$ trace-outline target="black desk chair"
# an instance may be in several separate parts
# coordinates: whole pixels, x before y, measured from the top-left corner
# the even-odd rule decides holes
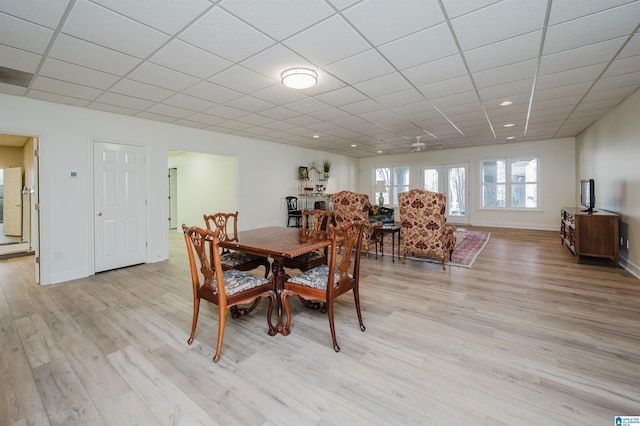
[[[291,219],[295,219],[295,227],[300,227],[301,225],[302,212],[298,207],[298,201],[297,197],[293,196],[286,196],[287,208],[287,212],[288,216],[287,221],[287,227],[290,227]]]

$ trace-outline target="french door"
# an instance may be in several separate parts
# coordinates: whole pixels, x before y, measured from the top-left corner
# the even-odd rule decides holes
[[[447,194],[447,210],[446,214],[448,223],[455,224],[469,224],[469,215],[467,206],[468,198],[468,186],[466,177],[468,176],[468,164],[447,164],[445,165],[426,165],[421,167],[421,182],[422,188],[428,191],[444,193]]]

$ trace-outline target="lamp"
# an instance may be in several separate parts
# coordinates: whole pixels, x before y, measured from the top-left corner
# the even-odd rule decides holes
[[[311,69],[303,68],[292,68],[282,72],[281,77],[282,83],[286,86],[290,88],[297,89],[305,89],[309,88],[313,86],[317,83],[317,73]]]
[[[387,189],[385,185],[385,181],[379,180],[376,183],[375,188],[375,192],[379,192],[381,194],[380,195],[378,199],[378,205],[379,207],[383,207],[384,202],[384,198],[383,193],[387,193]]]

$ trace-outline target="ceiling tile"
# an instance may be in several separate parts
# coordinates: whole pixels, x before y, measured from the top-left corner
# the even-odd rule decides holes
[[[154,102],[146,100],[112,92],[108,92],[103,94],[98,98],[96,100],[97,102],[131,109],[138,110],[143,110],[153,105]]]
[[[323,0],[292,1],[288,0],[271,0],[267,2],[248,2],[241,0],[227,0],[222,3],[222,7],[236,16],[240,16],[245,21],[279,41],[284,39],[327,18],[335,13]]]
[[[507,83],[525,80],[529,80],[533,81],[536,72],[537,64],[537,60],[533,59],[528,60],[490,69],[485,71],[477,72],[472,75],[475,83],[478,88],[482,88],[494,86]]]
[[[197,83],[198,79],[183,73],[178,72],[149,62],[145,62],[131,72],[128,76],[131,79],[165,88],[171,90],[180,91]]]
[[[167,68],[200,78],[207,78],[231,66],[232,62],[201,49],[179,40],[175,39],[164,46],[151,57],[149,61]]]
[[[464,53],[465,57],[470,69],[474,73],[521,62],[532,59],[537,58],[540,46],[541,31],[537,31],[481,47]]]
[[[183,93],[199,98],[212,101],[218,103],[223,103],[239,97],[243,95],[242,93],[221,86],[207,81],[203,81],[183,91]]]
[[[48,92],[44,92],[37,90],[29,90],[29,97],[32,98],[55,103],[80,107],[87,107],[90,102],[89,100],[76,98],[70,96],[66,96]]]
[[[444,7],[449,18],[452,19],[460,16],[477,10],[495,3],[497,3],[502,0],[468,0],[464,1],[456,0],[442,0]]]
[[[113,86],[112,90],[113,92],[157,102],[161,101],[173,95],[174,91],[167,90],[160,87],[128,79],[123,79]]]
[[[393,72],[382,76],[355,84],[354,87],[359,91],[372,98],[392,93],[410,89],[411,85],[407,81],[401,74]]]
[[[393,67],[389,63],[386,59],[381,56],[376,50],[371,49],[325,67],[324,69],[335,76],[348,84],[352,85],[384,75],[394,71]]]
[[[366,0],[345,11],[344,16],[369,40],[376,46],[389,42],[443,22],[444,18],[437,3],[421,0],[406,0],[391,2],[387,0]],[[394,25],[389,25],[388,22],[394,22]]]
[[[127,16],[139,22],[169,34],[174,34],[184,27],[206,10],[212,7],[211,3],[205,0],[183,0],[177,1],[161,0],[163,1],[152,0],[118,1],[110,0],[92,0],[92,1],[112,10]]]
[[[402,73],[413,85],[417,87],[456,77],[462,76],[467,74],[462,58],[458,53],[444,58],[419,65],[409,68],[403,70]]]
[[[0,45],[0,66],[25,72],[34,73],[39,65],[42,56],[18,49],[7,46]]]
[[[227,105],[247,112],[256,113],[268,109],[272,108],[277,105],[270,102],[265,101],[252,96],[246,95],[227,102]]]
[[[321,67],[341,60],[366,50],[372,47],[339,16],[334,16],[298,34],[283,42],[284,45],[290,48],[302,57],[307,59],[316,65]]]
[[[431,99],[460,93],[474,90],[473,84],[468,76],[464,75],[464,76],[457,77],[418,87],[418,89],[426,98]]]
[[[63,32],[65,33],[108,48],[140,58],[146,57],[169,39],[167,35],[108,10],[103,7],[84,0],[78,0],[64,25]]]
[[[540,31],[544,23],[546,8],[546,1],[531,1],[505,0],[491,5],[451,20],[452,25],[462,50],[466,51],[532,32]]]
[[[595,64],[609,62],[624,42],[624,37],[619,38],[566,51],[543,56],[541,62],[539,73],[542,75]]]
[[[54,32],[50,29],[39,25],[1,13],[0,12],[1,44],[6,45],[34,53],[43,54],[49,44]]]
[[[74,82],[79,84],[104,90],[109,88],[118,81],[119,77],[114,75],[94,70],[80,66],[50,58],[45,61],[40,71],[40,75],[60,80]]]
[[[546,34],[543,54],[550,54],[588,45],[594,43],[626,36],[637,26],[640,16],[640,2],[634,2],[629,4],[587,16],[549,27]],[[615,22],[615,25],[602,25],[601,22]]]
[[[37,7],[34,6],[33,2],[25,1],[5,1],[1,8],[4,13],[53,29],[56,29],[69,3],[68,0],[43,0],[38,2]]]
[[[50,52],[50,57],[82,66],[87,68],[100,70],[112,74],[122,76],[131,70],[135,65],[139,63],[139,60],[131,56],[84,41],[77,38],[61,34],[56,40]]]
[[[145,111],[148,112],[165,116],[176,118],[183,118],[192,114],[194,111],[187,110],[173,106],[159,103],[152,106]]]
[[[553,1],[549,20],[549,25],[551,26],[602,11],[611,8],[636,1],[637,0],[581,0],[578,8],[574,0],[555,0]]]
[[[277,81],[267,78],[248,69],[242,66],[235,65],[227,69],[210,78],[209,81],[230,88],[240,88],[243,93],[249,94],[272,85],[278,84]]]
[[[233,62],[241,61],[273,44],[273,40],[223,10],[219,8],[214,8],[181,34],[179,38],[203,49]]]
[[[601,74],[605,67],[605,63],[603,63],[571,69],[550,74],[540,75],[537,80],[536,85],[536,89],[541,90],[557,87],[561,87],[569,84],[587,82],[592,82]]]
[[[444,24],[438,25],[384,45],[379,48],[380,52],[398,68],[401,70],[421,64],[434,61],[458,53],[457,48],[454,42],[451,38],[448,27]],[[415,48],[420,45],[420,49]]]
[[[88,100],[93,100],[103,92],[97,89],[72,83],[62,81],[42,76],[37,76],[31,85],[31,89],[36,90],[76,98]]]
[[[211,108],[216,105],[212,102],[182,93],[178,93],[164,100],[163,103],[174,106],[194,111],[200,111],[205,110]]]

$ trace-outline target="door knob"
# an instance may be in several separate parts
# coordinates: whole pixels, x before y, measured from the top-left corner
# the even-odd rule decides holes
[[[99,216],[102,216],[103,213],[100,211],[96,213],[98,217]]]

